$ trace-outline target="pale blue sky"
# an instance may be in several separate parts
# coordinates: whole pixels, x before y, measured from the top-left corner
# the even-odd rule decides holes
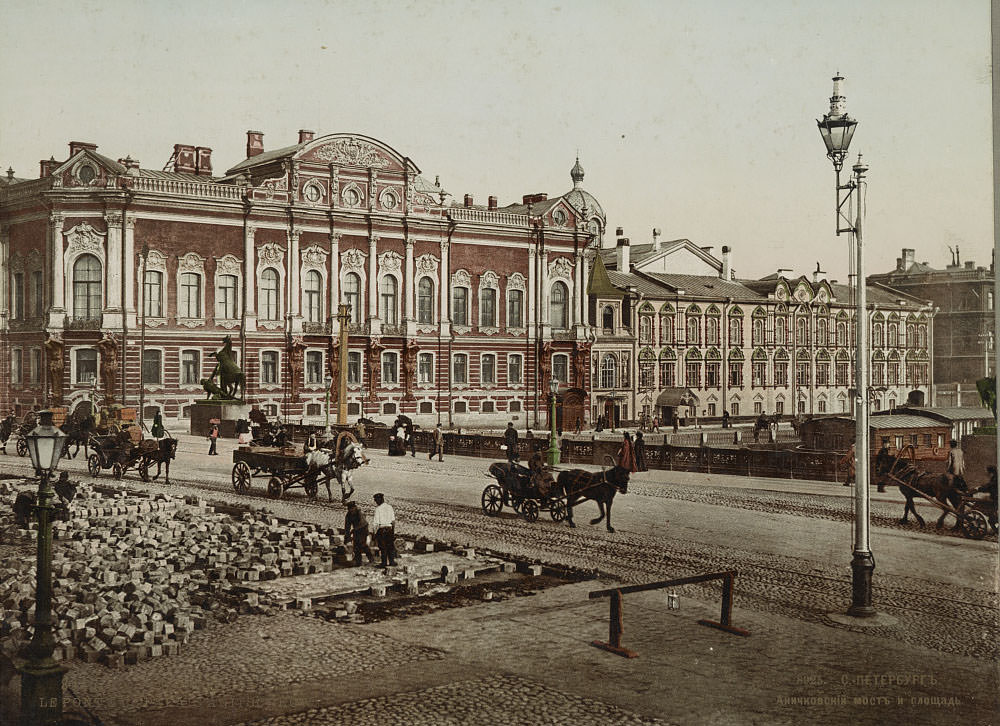
[[[654,225],[668,238],[686,237],[702,245],[731,245],[740,276],[760,277],[784,266],[811,272],[818,260],[833,278],[846,280],[846,238],[834,236],[834,175],[814,123],[827,109],[835,71],[845,75],[848,110],[860,123],[851,151],[862,151],[869,166],[868,271],[888,271],[905,245],[936,267],[948,262],[947,244],[960,244],[963,258],[987,265],[992,245],[990,7],[986,0],[882,0],[739,2],[406,2],[118,1],[7,2],[0,27],[0,166],[35,178],[40,158],[65,158],[70,140],[93,141],[113,159],[130,155],[152,169],[164,166],[176,142],[210,146],[218,172],[243,159],[246,129],[263,130],[266,149],[295,144],[297,129],[363,133],[383,140],[413,160],[431,180],[436,174],[456,199],[469,192],[482,204],[491,193],[505,206],[532,192],[564,193],[577,148],[587,173],[584,186],[604,204],[610,227],[621,226],[634,243],[647,240]]]

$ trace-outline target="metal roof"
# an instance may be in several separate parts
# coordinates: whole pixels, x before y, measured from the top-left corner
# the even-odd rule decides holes
[[[869,420],[870,427],[874,429],[891,429],[914,428],[939,427],[947,425],[922,416],[906,414],[891,414],[887,415],[872,416]]]

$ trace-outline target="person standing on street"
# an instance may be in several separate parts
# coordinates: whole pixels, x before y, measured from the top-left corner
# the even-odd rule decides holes
[[[654,416],[653,421],[653,427],[652,431],[656,433],[660,433],[660,420],[658,416]]]
[[[208,437],[210,444],[208,455],[217,455],[217,442],[219,435],[219,429],[218,424],[212,424],[208,434]]]
[[[730,424],[730,415],[727,409],[724,409],[722,415],[722,428],[729,428]]]
[[[158,409],[154,415],[151,431],[151,435],[156,439],[161,439],[164,435],[164,429],[161,414]]]
[[[645,444],[642,432],[637,432],[635,437],[634,446],[635,461],[637,471],[642,472],[648,471],[645,459]]]
[[[855,480],[855,450],[855,445],[853,442],[848,451],[838,462],[838,469],[846,469],[847,473],[843,486],[850,486]]]
[[[890,467],[889,463],[892,457],[890,456],[888,445],[883,444],[877,454],[875,459],[874,468],[877,479],[877,492],[885,492],[885,479],[882,474],[887,474]]]
[[[581,418],[578,416],[575,421],[575,434],[580,434],[581,432],[581,424],[582,426]]]
[[[439,461],[443,462],[444,439],[444,435],[441,429],[440,422],[435,427],[433,435],[433,445],[428,457],[431,461],[436,453],[439,457]]]
[[[623,432],[623,442],[621,447],[618,452],[618,465],[634,474],[637,470],[636,464],[635,451],[632,440],[628,432]]]
[[[508,464],[512,465],[517,455],[518,435],[513,423],[514,422],[508,422],[507,428],[504,434]]]
[[[396,554],[394,542],[394,536],[395,516],[393,508],[385,502],[383,493],[377,493],[372,496],[376,506],[374,511],[372,525],[375,531],[375,541],[380,550],[382,568],[386,569],[390,566],[396,566]]]
[[[964,454],[956,440],[951,440],[947,461],[946,475],[951,486],[960,489],[966,489],[964,474]]]
[[[411,452],[411,458],[415,458],[415,436],[413,422],[407,422],[404,427],[405,437],[405,442],[404,447],[407,443]]]
[[[358,441],[363,445],[365,444],[366,436],[366,430],[364,422],[359,418],[356,427]]]
[[[352,542],[353,554],[353,564],[356,568],[362,564],[362,554],[366,554],[369,563],[374,563],[374,555],[367,543],[369,532],[367,520],[364,514],[353,500],[348,503],[347,513],[345,519],[344,540]]]

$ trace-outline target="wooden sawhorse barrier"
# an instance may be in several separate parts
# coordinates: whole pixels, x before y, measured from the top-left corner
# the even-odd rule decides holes
[[[726,571],[711,574],[679,578],[661,582],[595,591],[589,593],[590,600],[610,596],[609,642],[593,641],[591,645],[625,657],[634,658],[639,654],[621,646],[621,636],[623,632],[623,594],[660,589],[667,587],[698,583],[720,579],[724,580],[721,613],[721,622],[706,620],[698,620],[699,624],[723,630],[736,635],[749,636],[749,631],[731,625],[733,590],[736,571]]]

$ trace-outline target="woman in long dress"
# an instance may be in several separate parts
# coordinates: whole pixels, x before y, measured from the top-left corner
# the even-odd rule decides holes
[[[634,446],[630,436],[628,432],[624,432],[622,445],[618,452],[618,466],[628,470],[631,474],[637,471]]]

